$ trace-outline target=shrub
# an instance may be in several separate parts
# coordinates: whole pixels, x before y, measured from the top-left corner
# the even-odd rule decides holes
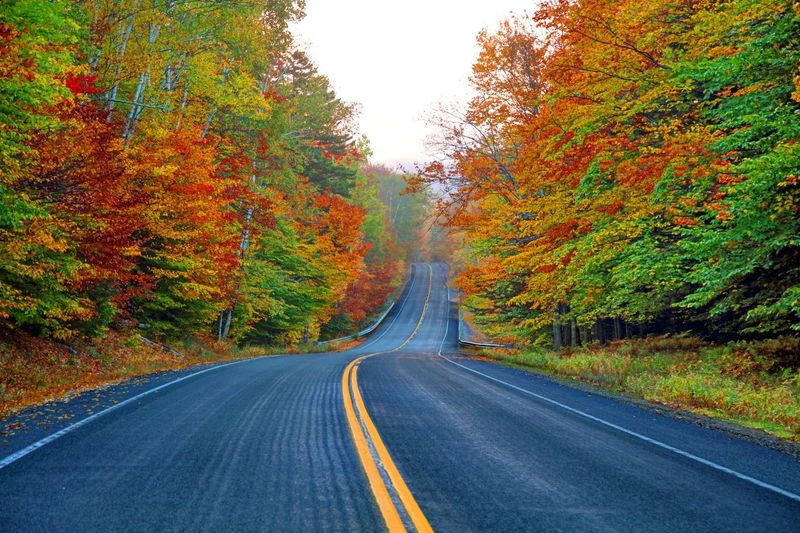
[[[756,341],[742,341],[729,344],[726,348],[726,355],[731,356],[745,366],[749,366],[752,371],[764,371],[772,373],[778,373],[785,369],[800,369],[800,338],[788,336],[783,336],[779,338]]]
[[[672,354],[676,353],[691,354],[697,353],[708,346],[706,342],[696,337],[685,335],[666,335],[660,336],[647,337],[642,339],[633,339],[626,341],[617,341],[611,344],[618,350],[628,354],[632,357],[641,357],[656,354]]]

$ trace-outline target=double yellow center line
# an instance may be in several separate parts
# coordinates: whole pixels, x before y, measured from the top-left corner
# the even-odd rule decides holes
[[[356,445],[356,449],[372,490],[389,531],[407,531],[398,509],[381,474],[378,463],[370,450],[370,444],[377,455],[381,465],[414,528],[420,532],[432,532],[431,526],[404,481],[390,455],[366,408],[358,386],[357,378],[359,365],[366,359],[380,354],[396,352],[406,346],[417,334],[424,320],[430,298],[432,283],[432,268],[428,264],[429,278],[427,292],[421,315],[413,332],[398,347],[387,351],[371,353],[356,359],[347,366],[342,377],[342,387],[346,417]]]

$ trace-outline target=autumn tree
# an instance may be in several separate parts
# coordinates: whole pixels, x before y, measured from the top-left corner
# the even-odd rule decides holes
[[[375,259],[387,256],[391,243],[383,234],[377,188],[358,185],[363,155],[356,142],[355,107],[337,98],[328,80],[293,43],[289,25],[303,16],[303,2],[294,0],[224,2],[116,0],[112,2],[14,0],[0,15],[0,175],[0,319],[3,327],[18,327],[61,338],[102,335],[108,328],[130,329],[164,339],[203,335],[249,342],[296,342],[307,327],[314,334],[343,308],[357,319],[379,306],[388,292],[381,286],[363,296],[360,310],[344,302],[366,275],[377,284],[396,282],[397,263]],[[365,264],[365,256],[374,244],[377,250]]]
[[[503,331],[534,339],[552,325],[552,338],[556,346],[658,331],[700,330],[709,335],[792,331],[797,318],[794,260],[797,218],[794,199],[796,164],[790,139],[796,138],[795,85],[797,13],[786,2],[664,3],[552,1],[543,4],[531,15],[510,20],[495,35],[479,35],[480,52],[471,82],[477,94],[464,112],[439,114],[441,160],[423,168],[411,186],[437,185],[443,192],[440,209],[453,227],[467,234],[468,264],[459,282],[488,322]]]

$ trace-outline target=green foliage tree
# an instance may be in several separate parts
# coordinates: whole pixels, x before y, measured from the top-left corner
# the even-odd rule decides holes
[[[798,12],[794,4],[782,1],[737,0],[732,2],[686,3],[551,0],[529,17],[512,19],[494,35],[480,34],[481,51],[471,81],[478,94],[463,113],[445,110],[436,118],[444,160],[429,165],[410,181],[413,188],[434,184],[444,193],[439,212],[467,236],[468,258],[459,283],[497,331],[536,338],[551,327],[556,345],[629,336],[632,332],[696,330],[715,337],[796,332],[800,318],[798,306],[797,127]]]

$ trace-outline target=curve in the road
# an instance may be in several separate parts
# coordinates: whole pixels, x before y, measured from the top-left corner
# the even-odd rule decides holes
[[[107,403],[86,413],[77,424],[66,420],[83,405],[81,398],[45,406],[46,424],[5,436],[6,464],[0,471],[0,531],[217,530],[284,530],[373,531],[386,527],[361,465],[343,408],[342,373],[349,364],[361,355],[392,350],[402,344],[418,329],[431,274],[428,265],[417,264],[396,308],[390,313],[381,329],[359,346],[346,352],[257,358],[207,368],[154,378],[154,386],[115,386],[96,394],[107,397]]]
[[[419,319],[414,330],[400,345],[390,350],[368,354],[355,359],[346,367],[342,377],[342,385],[344,405],[347,418],[363,468],[369,480],[370,486],[388,529],[392,532],[406,530],[405,525],[395,501],[389,491],[390,486],[401,503],[408,519],[418,532],[430,532],[432,528],[393,461],[378,431],[367,410],[358,387],[357,371],[362,361],[374,356],[398,351],[405,347],[417,334],[425,318],[430,298],[433,276],[432,268],[428,264],[428,280],[426,296]],[[384,477],[388,478],[390,484],[384,483]]]

